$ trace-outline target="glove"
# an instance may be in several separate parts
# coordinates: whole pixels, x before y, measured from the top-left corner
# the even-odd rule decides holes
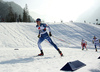
[[[52,36],[51,32],[49,32],[49,36]]]
[[[93,45],[94,44],[94,40],[92,40]]]
[[[36,37],[40,38],[40,34]]]

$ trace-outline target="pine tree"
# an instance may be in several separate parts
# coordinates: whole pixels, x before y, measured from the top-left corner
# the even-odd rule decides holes
[[[17,19],[17,13],[14,14],[14,19],[16,20],[14,20],[16,23]]]
[[[23,22],[27,22],[27,17],[26,12],[24,7],[23,12]]]
[[[30,22],[30,18],[28,10],[28,7],[26,3],[24,10],[23,8],[23,22]]]
[[[22,22],[21,16],[20,14],[18,20],[19,18],[19,22]]]
[[[13,11],[11,6],[10,4],[9,11],[9,12],[7,16],[7,22],[15,22],[15,19]]]

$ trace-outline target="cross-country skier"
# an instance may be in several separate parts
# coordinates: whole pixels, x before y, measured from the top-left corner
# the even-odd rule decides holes
[[[87,46],[86,48],[87,42],[86,41],[82,39],[81,46],[82,46],[82,50],[84,50],[84,46],[85,47],[87,51]]]
[[[52,36],[50,27],[46,24],[45,23],[41,23],[41,19],[39,18],[36,19],[37,25],[36,26],[39,31],[38,38],[39,38],[38,42],[38,46],[40,50],[41,53],[37,55],[39,56],[43,56],[44,54],[42,49],[41,44],[45,39],[48,40],[51,45],[55,47],[54,48],[58,51],[61,56],[63,56],[62,52],[60,50],[57,46],[57,45],[53,43],[52,39],[49,37]],[[49,36],[46,30],[47,27],[49,30]]]
[[[100,48],[99,38],[98,40],[96,37],[97,36],[94,36],[92,41],[95,47],[96,53],[97,51],[97,46],[98,44]]]

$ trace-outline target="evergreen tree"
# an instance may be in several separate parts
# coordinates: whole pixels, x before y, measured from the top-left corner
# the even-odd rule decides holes
[[[29,15],[28,18],[28,22],[31,22],[30,17]]]
[[[9,12],[7,16],[6,15],[7,18],[7,22],[15,22],[15,17],[11,6],[10,4],[9,11]]]
[[[27,17],[26,12],[24,7],[23,12],[23,22],[27,22]]]
[[[20,14],[18,20],[19,18],[19,22],[22,22],[21,16]]]
[[[30,22],[30,18],[28,10],[28,7],[26,3],[24,10],[23,8],[23,22]]]
[[[14,20],[16,23],[17,20],[17,16],[18,18],[17,13],[15,13],[14,16]]]

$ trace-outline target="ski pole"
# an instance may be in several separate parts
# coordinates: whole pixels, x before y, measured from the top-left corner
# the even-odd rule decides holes
[[[65,41],[54,36],[51,36],[61,41],[66,43],[70,44],[72,44]]]

